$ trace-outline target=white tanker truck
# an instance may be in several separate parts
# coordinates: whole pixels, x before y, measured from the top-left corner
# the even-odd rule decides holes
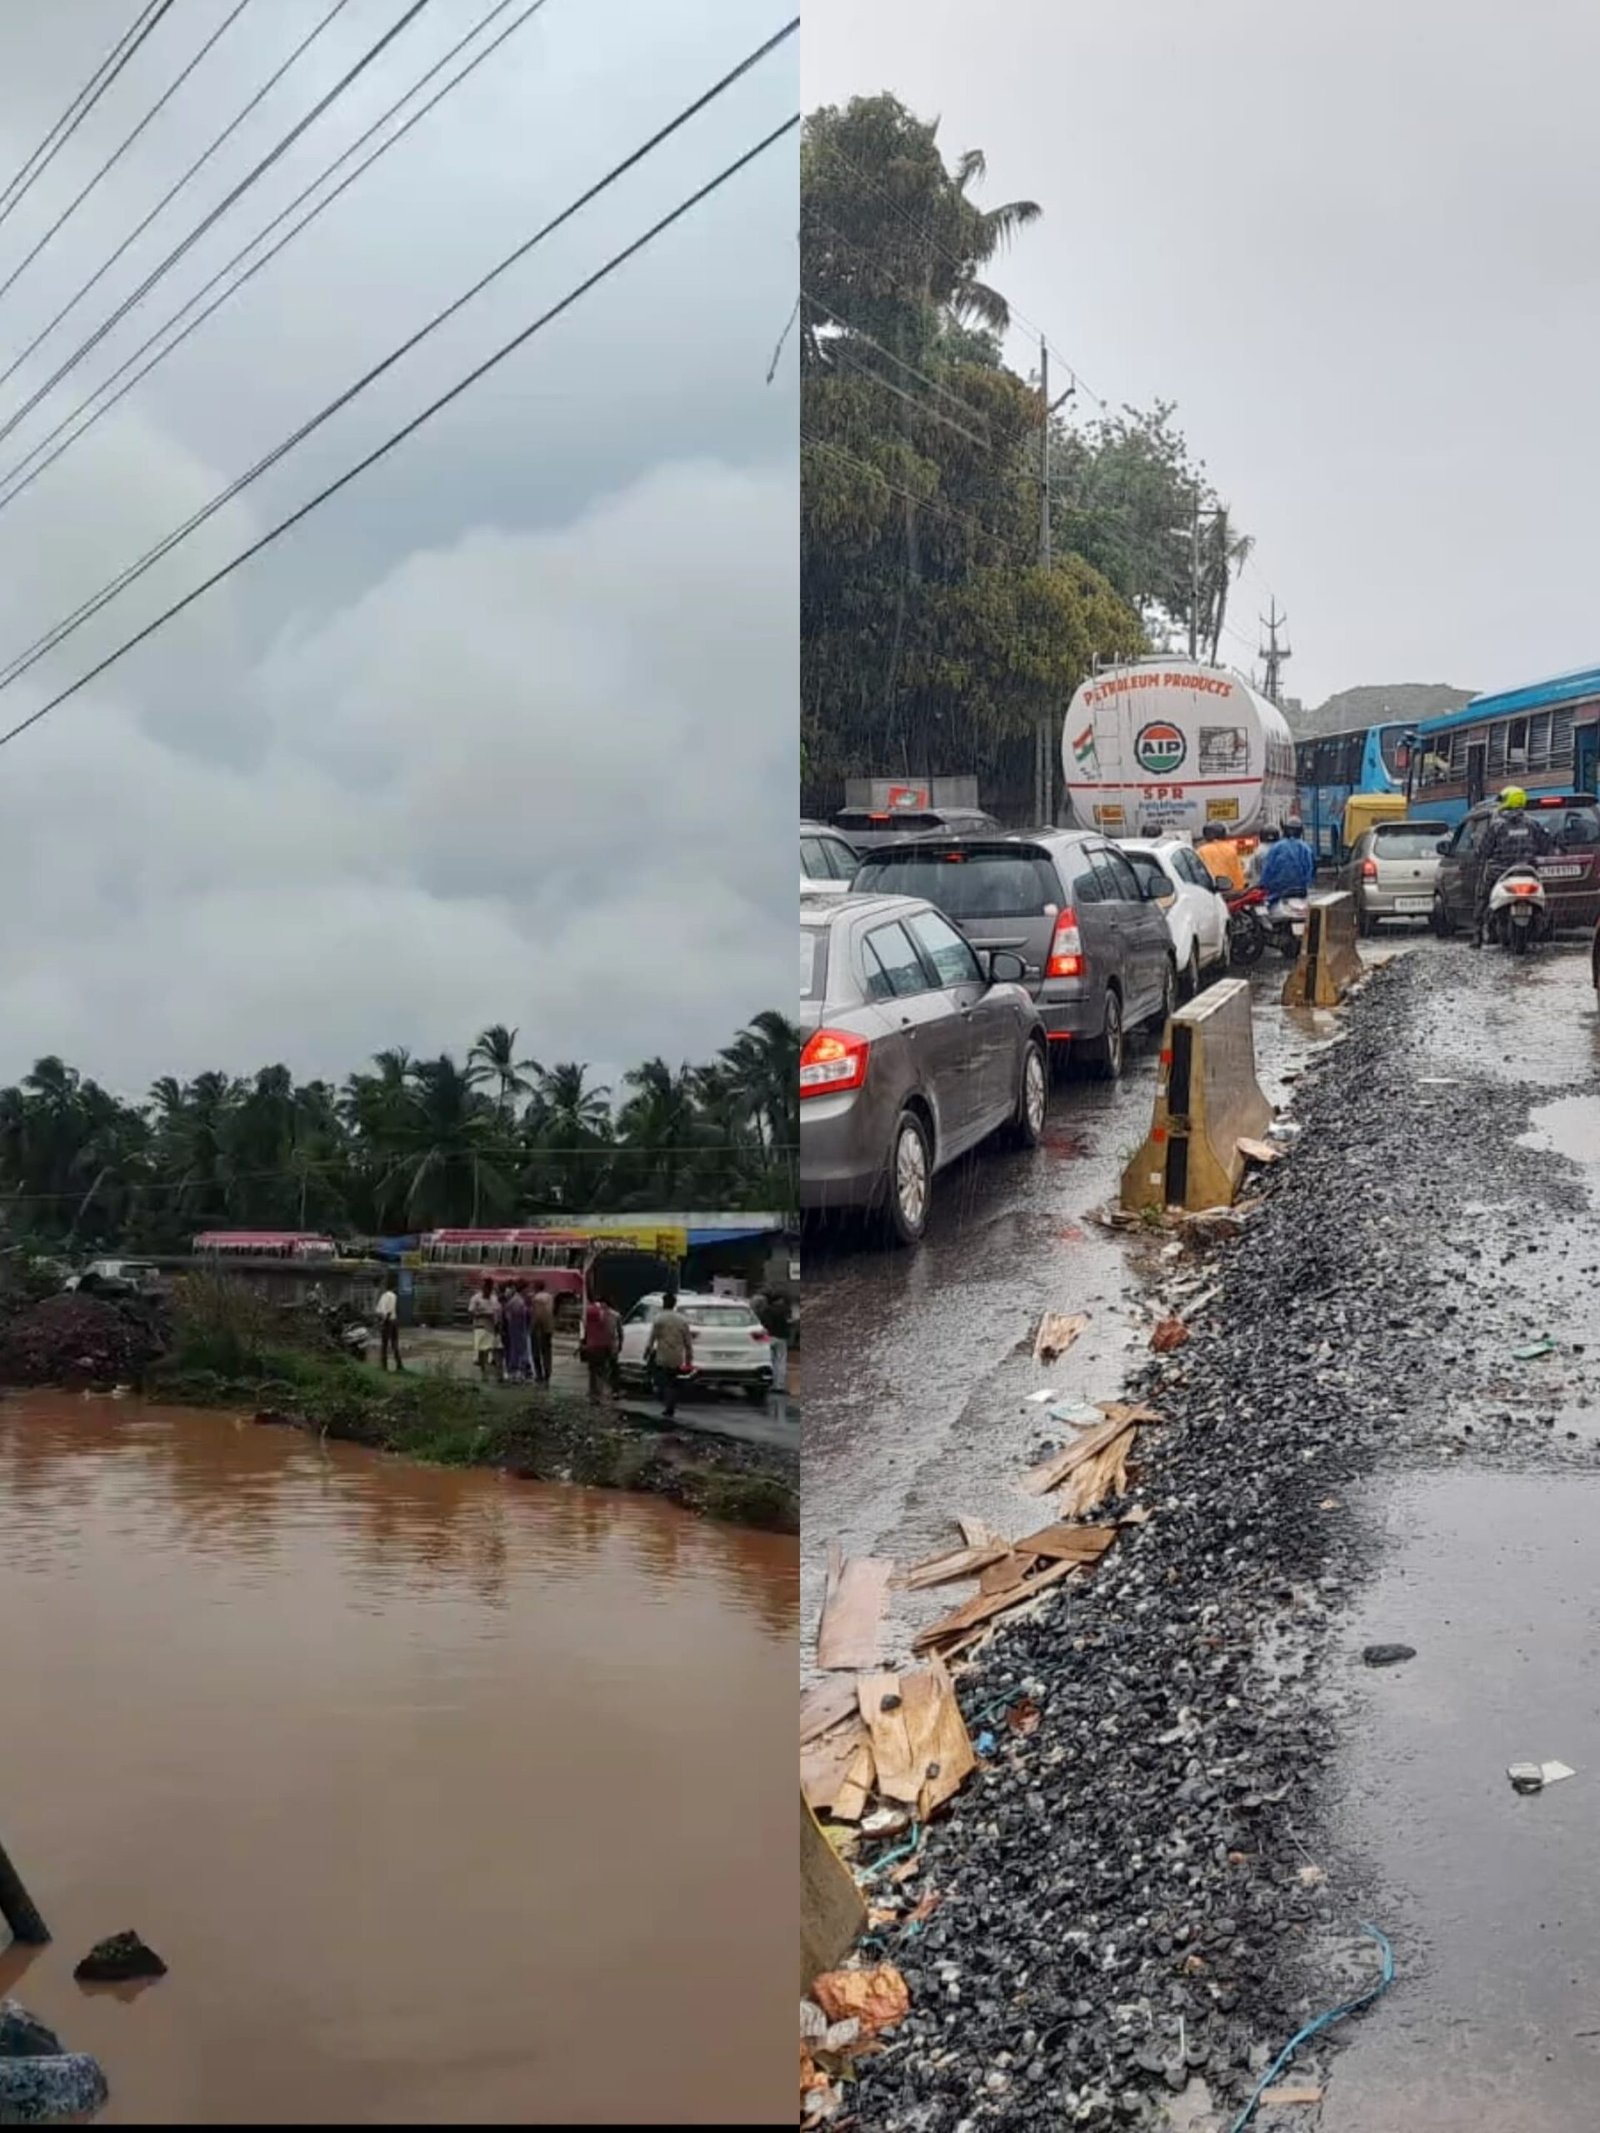
[[[1211,820],[1239,835],[1252,835],[1294,813],[1296,794],[1294,745],[1287,722],[1272,703],[1231,670],[1163,656],[1103,671],[1084,683],[1074,695],[1063,729],[1062,759],[1069,816],[1074,823],[1112,836],[1195,835]]]

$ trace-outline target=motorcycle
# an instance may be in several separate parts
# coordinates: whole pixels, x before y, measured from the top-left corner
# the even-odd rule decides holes
[[[1253,968],[1266,950],[1268,936],[1264,920],[1265,894],[1257,885],[1229,893],[1226,900],[1228,909],[1227,938],[1230,965],[1237,968]]]
[[[1307,900],[1302,897],[1286,897],[1270,905],[1266,913],[1265,922],[1271,940],[1288,961],[1297,961],[1300,954],[1307,921]]]
[[[1553,927],[1542,880],[1533,864],[1521,863],[1508,867],[1492,885],[1485,917],[1486,936],[1515,954],[1525,953],[1529,946],[1549,938]]]

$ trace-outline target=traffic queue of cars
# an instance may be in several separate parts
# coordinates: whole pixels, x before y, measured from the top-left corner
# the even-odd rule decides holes
[[[915,1243],[926,1227],[936,1173],[984,1141],[1036,1146],[1043,1132],[1052,1064],[1073,1056],[1096,1078],[1114,1080],[1122,1073],[1128,1036],[1143,1029],[1159,1037],[1174,1004],[1227,964],[1227,905],[1191,849],[1179,839],[1112,841],[1081,828],[1008,833],[984,821],[953,830],[874,840],[846,882],[837,846],[854,840],[809,822],[801,828],[801,1201],[806,1210],[866,1213],[900,1243]]]

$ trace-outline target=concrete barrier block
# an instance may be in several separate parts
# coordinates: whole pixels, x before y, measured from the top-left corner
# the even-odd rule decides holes
[[[1251,996],[1247,982],[1234,978],[1215,985],[1173,1015],[1164,1034],[1151,1132],[1122,1175],[1120,1198],[1124,1210],[1200,1209],[1231,1204],[1244,1174],[1245,1161],[1238,1148],[1239,1140],[1260,1138],[1270,1123],[1273,1112],[1256,1079]]]
[[[866,1907],[852,1875],[833,1850],[802,1793],[800,1838],[801,1928],[801,1997],[808,1995],[815,1978],[839,1966],[866,1927]]]
[[[1308,900],[1306,929],[1300,955],[1284,983],[1282,1005],[1336,1007],[1363,973],[1358,946],[1358,929],[1354,897],[1348,891],[1321,894]]]

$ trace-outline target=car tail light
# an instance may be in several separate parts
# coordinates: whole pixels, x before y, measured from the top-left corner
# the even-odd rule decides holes
[[[1362,864],[1362,875],[1364,879],[1369,881],[1376,880],[1378,876],[1378,865],[1375,859],[1368,857]]]
[[[869,1043],[865,1038],[823,1028],[812,1035],[802,1050],[799,1071],[800,1094],[802,1098],[846,1091],[861,1087],[866,1077]]]
[[[771,1335],[764,1329],[753,1329],[750,1336],[755,1343],[770,1343]]]
[[[1045,974],[1049,978],[1077,978],[1083,974],[1084,964],[1081,936],[1075,910],[1066,907],[1057,917]]]
[[[1522,880],[1515,880],[1506,884],[1509,894],[1516,896],[1534,896],[1541,893],[1541,885],[1537,882]]]

